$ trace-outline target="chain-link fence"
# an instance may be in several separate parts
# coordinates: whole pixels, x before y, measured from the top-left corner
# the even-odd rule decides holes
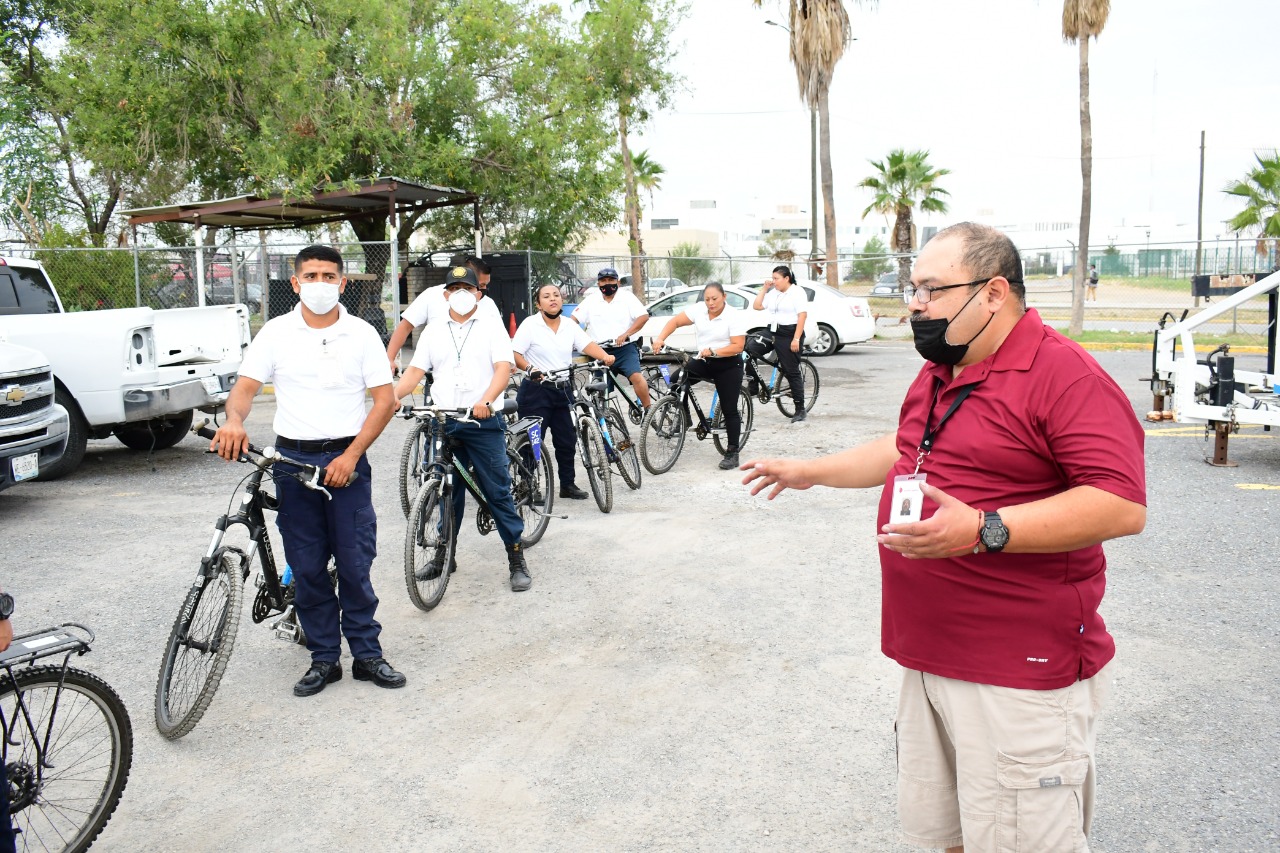
[[[291,311],[297,300],[289,283],[294,256],[304,244],[239,243],[233,241],[212,248],[21,249],[15,253],[40,260],[48,270],[68,311],[145,305],[161,309],[201,305],[199,283],[203,281],[203,304],[246,303],[256,328],[267,319]],[[1085,332],[1100,335],[1146,335],[1166,311],[1176,316],[1241,288],[1277,267],[1277,244],[1234,239],[1203,242],[1200,249],[1201,290],[1193,293],[1197,248],[1194,243],[1104,247],[1089,254],[1099,276],[1097,287],[1086,291]],[[340,244],[350,282],[341,300],[352,313],[369,321],[385,335],[406,303],[431,284],[441,283],[449,257],[466,249],[449,249],[401,256],[399,282],[390,268],[390,245],[386,243]],[[495,267],[490,292],[510,326],[531,312],[531,293],[539,284],[555,281],[564,289],[566,302],[577,302],[603,267],[614,267],[629,287],[634,269],[629,255],[559,255],[520,250],[490,252],[485,258]],[[648,300],[659,298],[683,286],[763,282],[779,263],[788,263],[799,277],[825,282],[822,266],[805,260],[723,255],[719,257],[646,256],[640,259]],[[866,296],[886,335],[908,315],[897,280],[898,255],[852,255],[839,258],[840,290],[847,295]],[[1065,329],[1070,321],[1074,248],[1062,246],[1022,250],[1029,304],[1050,324]],[[1230,344],[1264,345],[1268,338],[1268,307],[1265,295],[1235,308],[1207,332]]]

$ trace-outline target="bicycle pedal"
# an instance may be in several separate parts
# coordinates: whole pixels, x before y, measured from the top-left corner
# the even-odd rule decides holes
[[[296,620],[293,608],[289,606],[281,618],[275,621],[269,626],[276,638],[292,643],[300,644],[305,642],[305,635]]]

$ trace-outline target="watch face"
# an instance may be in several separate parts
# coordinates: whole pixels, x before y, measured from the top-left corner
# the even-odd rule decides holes
[[[999,551],[1007,544],[1009,536],[1008,530],[998,516],[993,513],[987,516],[986,521],[981,533],[982,543],[991,551]]]
[[[12,615],[14,608],[14,600],[12,596],[6,593],[0,593],[0,619],[7,619]]]

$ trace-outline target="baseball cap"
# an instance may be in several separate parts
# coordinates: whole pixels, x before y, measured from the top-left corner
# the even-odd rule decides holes
[[[600,269],[597,275],[597,281],[606,278],[620,278],[617,270],[611,267],[606,267],[601,269]]]
[[[470,268],[463,266],[454,266],[446,273],[444,285],[446,289],[450,286],[456,284],[464,284],[479,289],[478,281],[476,275]]]

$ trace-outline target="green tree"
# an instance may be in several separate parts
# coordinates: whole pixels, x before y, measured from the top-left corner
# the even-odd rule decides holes
[[[864,217],[873,211],[889,216],[894,216],[895,222],[891,234],[890,245],[894,253],[899,253],[899,284],[904,287],[910,282],[911,255],[916,249],[913,209],[918,206],[923,212],[946,213],[947,205],[942,196],[950,194],[936,184],[939,179],[951,172],[946,169],[934,169],[928,161],[928,152],[921,150],[907,152],[903,149],[893,149],[883,161],[869,161],[877,172],[861,181],[858,186],[872,190],[873,201],[863,212]]]
[[[773,231],[766,235],[758,249],[759,256],[772,258],[787,261],[794,259],[795,253],[791,240],[783,231]]]
[[[1258,164],[1249,171],[1244,180],[1230,182],[1223,191],[1244,200],[1244,208],[1228,221],[1228,226],[1237,233],[1256,229],[1257,242],[1255,249],[1258,255],[1266,255],[1268,241],[1280,238],[1280,153],[1273,151],[1268,154],[1254,153]]]
[[[888,249],[878,236],[872,236],[867,240],[859,254],[855,257],[846,280],[874,281],[880,274],[892,270],[893,264]]]
[[[1077,259],[1074,267],[1071,318],[1069,328],[1070,335],[1078,336],[1083,332],[1084,303],[1084,282],[1087,269],[1091,212],[1092,138],[1089,93],[1089,39],[1097,37],[1106,25],[1110,9],[1110,0],[1064,0],[1062,18],[1062,34],[1065,41],[1078,44],[1079,54],[1079,104],[1081,135],[1081,164],[1082,188]]]
[[[648,149],[633,153],[632,161],[637,190],[647,192],[653,205],[653,195],[655,191],[661,188],[663,175],[666,171],[664,167],[649,157]]]
[[[714,271],[714,267],[711,261],[704,257],[704,249],[700,244],[693,242],[684,242],[675,246],[670,253],[670,265],[672,276],[681,280],[690,285],[701,284],[710,278]]]

